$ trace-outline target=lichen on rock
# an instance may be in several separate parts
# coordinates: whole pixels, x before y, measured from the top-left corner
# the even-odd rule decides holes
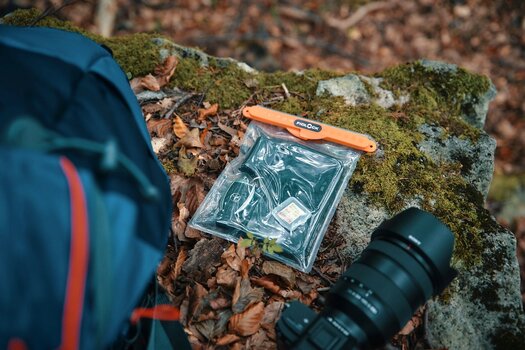
[[[524,319],[519,290],[519,275],[513,235],[498,224],[483,206],[492,174],[494,151],[494,141],[482,130],[489,102],[496,93],[489,79],[450,64],[424,60],[390,68],[369,78],[355,74],[345,75],[313,69],[302,72],[257,72],[234,60],[211,57],[198,50],[182,47],[156,35],[146,34],[107,39],[78,29],[67,23],[46,17],[37,24],[78,32],[110,47],[123,70],[131,76],[144,75],[150,72],[160,60],[168,55],[177,55],[180,60],[170,86],[189,92],[204,93],[209,103],[218,103],[222,109],[238,109],[254,95],[257,101],[264,101],[284,86],[291,92],[290,97],[272,103],[273,108],[370,135],[379,143],[376,154],[363,156],[336,213],[333,226],[346,238],[347,246],[344,255],[354,259],[368,243],[371,232],[383,220],[407,207],[415,205],[433,213],[449,226],[455,235],[454,265],[461,273],[445,294],[428,303],[428,340],[433,347],[447,347],[453,349],[489,348],[506,349],[509,343],[517,347],[525,345]],[[24,25],[32,23],[39,14],[34,11],[21,11],[3,19],[5,24]],[[167,170],[176,172],[176,165],[165,163]]]

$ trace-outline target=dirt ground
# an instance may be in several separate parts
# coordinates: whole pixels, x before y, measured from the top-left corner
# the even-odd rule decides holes
[[[114,23],[108,26],[107,17],[101,24],[97,16],[97,1],[73,1],[53,14],[59,17],[70,20],[80,26],[96,32],[107,30],[113,35],[138,32],[159,32],[181,45],[196,46],[213,55],[233,57],[261,70],[299,70],[315,67],[339,71],[358,70],[367,73],[374,73],[392,65],[422,58],[436,59],[457,64],[475,72],[489,76],[498,90],[495,100],[491,103],[485,128],[497,141],[495,172],[499,184],[506,189],[511,181],[521,183],[521,191],[525,192],[525,84],[525,2],[518,0],[419,0],[415,1],[317,0],[257,1],[235,0],[184,0],[178,1],[156,0],[116,0],[113,9]],[[525,206],[516,195],[519,185],[508,192],[491,194],[487,206],[500,221],[516,234],[518,242],[518,255],[522,268],[522,293],[525,301]],[[16,8],[32,7],[57,9],[65,4],[59,0],[34,1],[14,0],[0,0],[0,16]],[[517,199],[519,205],[510,207],[505,203]]]

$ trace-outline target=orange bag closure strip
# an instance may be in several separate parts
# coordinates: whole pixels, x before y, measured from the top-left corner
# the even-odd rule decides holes
[[[284,128],[288,130],[293,135],[304,140],[324,140],[336,143],[362,151],[369,153],[376,151],[377,145],[375,141],[361,134],[350,131],[296,116],[256,105],[243,108],[243,115],[250,119]]]

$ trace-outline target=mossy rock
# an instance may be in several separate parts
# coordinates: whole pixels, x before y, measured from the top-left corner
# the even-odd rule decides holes
[[[442,296],[428,304],[428,337],[432,346],[454,349],[507,349],[506,344],[517,344],[525,348],[524,320],[519,287],[519,270],[516,257],[514,235],[498,224],[483,206],[492,174],[495,143],[482,129],[490,99],[494,98],[495,90],[489,79],[449,64],[423,60],[391,68],[370,77],[353,74],[346,77],[329,71],[309,70],[300,73],[288,72],[265,73],[257,72],[234,60],[211,57],[198,50],[179,46],[157,35],[143,34],[107,39],[81,30],[68,23],[47,17],[36,24],[78,32],[112,49],[116,60],[130,77],[148,74],[167,55],[174,54],[181,58],[170,86],[192,92],[205,93],[207,101],[219,104],[222,109],[237,109],[250,98],[264,102],[285,86],[291,94],[289,98],[272,104],[273,108],[371,135],[380,146],[375,154],[362,157],[337,211],[333,227],[346,238],[347,246],[344,255],[354,259],[368,243],[371,232],[381,221],[410,206],[418,206],[433,213],[449,226],[455,235],[454,266],[460,271],[459,276]],[[18,11],[2,20],[6,25],[30,25],[39,14],[35,11]],[[344,87],[330,88],[343,81]],[[344,94],[354,94],[353,99]]]

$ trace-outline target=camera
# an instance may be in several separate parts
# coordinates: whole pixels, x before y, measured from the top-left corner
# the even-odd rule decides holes
[[[370,349],[383,345],[404,326],[418,308],[433,296],[440,294],[458,274],[450,265],[454,243],[454,235],[441,221],[428,212],[415,208],[410,208],[385,221],[372,233],[371,242],[329,291],[324,309],[318,314],[303,304],[295,301],[287,304],[276,326],[279,349],[324,350],[355,349]]]

